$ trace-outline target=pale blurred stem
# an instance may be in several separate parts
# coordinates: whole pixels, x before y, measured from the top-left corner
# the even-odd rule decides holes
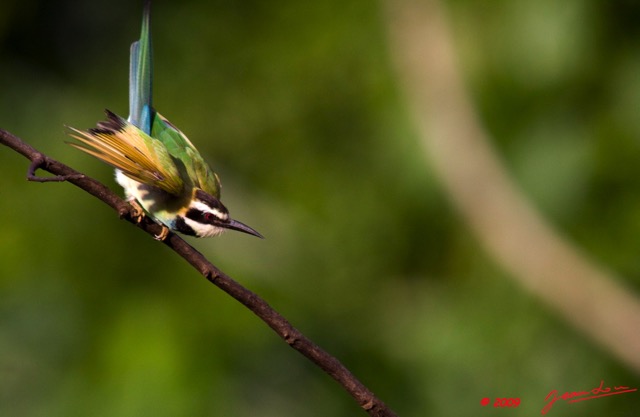
[[[264,300],[235,281],[212,264],[201,254],[176,234],[170,233],[163,243],[183,258],[212,283],[244,305],[263,321],[288,344],[311,361],[336,380],[358,403],[369,415],[379,417],[392,417],[396,415],[366,387],[341,363],[306,337],[277,312]],[[0,142],[24,156],[31,161],[27,174],[27,179],[38,182],[67,181],[96,197],[111,207],[123,218],[147,232],[152,238],[161,232],[161,227],[146,217],[139,224],[134,217],[135,210],[127,203],[101,183],[39,152],[10,133],[0,129]],[[36,177],[34,172],[39,169],[52,173],[55,177]]]
[[[630,289],[623,287],[622,280],[584,255],[555,229],[529,202],[510,177],[492,146],[490,137],[481,125],[459,73],[452,36],[440,3],[436,0],[387,0],[385,4],[391,47],[414,121],[427,158],[431,161],[445,189],[464,220],[468,223],[489,254],[524,288],[544,301],[570,324],[617,357],[623,363],[640,373],[640,302]]]

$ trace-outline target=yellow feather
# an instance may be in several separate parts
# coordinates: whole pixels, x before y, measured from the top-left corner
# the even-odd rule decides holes
[[[105,124],[89,131],[82,131],[70,127],[70,136],[76,139],[81,143],[68,143],[73,147],[93,156],[118,169],[131,178],[139,182],[158,187],[174,195],[179,195],[183,189],[183,182],[180,177],[175,166],[165,167],[156,162],[158,160],[155,150],[145,142],[156,141],[131,124],[121,119],[116,119],[122,124],[117,130],[110,125]]]

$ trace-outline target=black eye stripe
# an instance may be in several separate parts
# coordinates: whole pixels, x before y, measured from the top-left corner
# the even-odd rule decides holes
[[[199,223],[206,223],[204,216],[205,213],[200,210],[193,208],[188,210],[185,216],[185,217],[190,219]]]
[[[212,224],[224,222],[224,220],[217,217],[214,213],[208,212],[204,212],[200,210],[195,208],[191,208],[186,212],[185,217],[202,224]]]

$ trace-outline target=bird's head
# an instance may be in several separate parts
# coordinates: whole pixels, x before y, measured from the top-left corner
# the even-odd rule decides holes
[[[199,237],[211,237],[216,236],[222,233],[226,230],[235,230],[262,238],[262,235],[250,227],[240,222],[230,218],[228,211],[218,198],[214,197],[200,189],[195,189],[192,196],[189,206],[177,217],[175,226],[176,230],[184,234]]]

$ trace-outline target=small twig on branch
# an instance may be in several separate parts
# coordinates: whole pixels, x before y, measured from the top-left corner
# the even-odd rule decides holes
[[[294,327],[265,301],[257,295],[244,287],[224,273],[209,261],[204,256],[176,234],[172,233],[162,242],[187,261],[212,283],[244,305],[262,320],[293,348],[306,357],[332,377],[347,391],[370,416],[381,417],[393,417],[397,415],[391,410],[354,376],[342,363],[315,344]],[[153,237],[160,233],[161,227],[146,216],[139,224],[134,217],[135,210],[127,203],[101,183],[43,154],[5,130],[0,129],[0,142],[24,156],[31,161],[27,174],[27,180],[39,182],[67,181],[96,197],[117,211],[120,217],[138,226]],[[38,177],[34,174],[39,168],[55,175],[53,177]]]
[[[40,177],[35,174],[38,169],[45,166],[48,162],[42,154],[36,154],[32,160],[27,173],[27,180],[35,182],[61,182],[70,180],[75,179],[80,179],[85,176],[81,174],[76,174],[58,175],[51,177]]]

